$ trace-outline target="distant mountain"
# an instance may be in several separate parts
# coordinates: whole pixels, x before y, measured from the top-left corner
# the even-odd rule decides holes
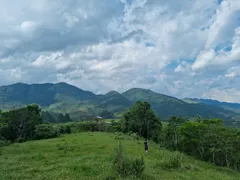
[[[222,107],[222,108],[234,111],[240,113],[240,103],[235,103],[221,102],[216,100],[208,99],[204,99],[190,98],[186,98],[182,100],[188,103],[200,104],[199,103],[215,106]]]
[[[169,96],[157,93],[150,90],[143,89],[139,88],[133,88],[123,93],[122,95],[128,99],[134,102],[135,101],[146,101],[152,104],[157,104],[165,102],[168,102],[180,104],[185,104],[185,102],[174,97]]]
[[[119,93],[115,91],[112,91],[108,93],[103,97],[102,101],[100,101],[98,106],[96,107],[104,108],[111,112],[118,112],[123,111],[130,107],[132,103],[133,102],[129,100]]]
[[[166,120],[173,115],[187,118],[191,118],[199,115],[205,118],[221,118],[226,120],[230,120],[240,116],[240,113],[234,112],[232,108],[237,109],[239,105],[235,104],[223,103],[221,105],[212,105],[213,103],[220,104],[220,102],[204,100],[188,99],[181,100],[174,97],[169,96],[157,93],[150,90],[135,88],[129,90],[121,94],[115,91],[112,91],[103,95],[98,95],[91,92],[80,89],[66,83],[58,83],[54,84],[50,83],[42,84],[28,84],[18,83],[12,85],[0,87],[0,109],[6,110],[11,108],[34,103],[39,104],[43,110],[54,113],[70,113],[72,120],[81,120],[90,119],[94,117],[102,115],[106,117],[113,115],[113,113],[120,113],[126,110],[136,101],[146,101],[150,103],[155,112],[159,115],[162,120]]]
[[[168,119],[169,117],[173,115],[187,118],[197,116],[195,115],[200,115],[201,117],[210,118],[220,118],[224,119],[229,120],[238,115],[236,112],[233,112],[229,110],[224,109],[220,107],[211,106],[203,104],[196,104],[188,103],[173,97],[157,93],[150,90],[148,90],[137,88],[133,88],[123,93],[123,96],[132,101],[148,101],[151,105],[155,112],[164,120]]]
[[[94,93],[87,91],[82,90],[74,86],[64,83],[50,84],[52,83],[40,84],[32,84],[30,85],[21,83],[17,83],[9,86],[1,86],[0,89],[0,98],[2,102],[2,106],[4,103],[8,103],[10,102],[20,104],[27,104],[36,103],[42,106],[48,106],[57,102],[65,101],[67,97],[68,98],[81,101],[86,101],[94,99],[96,96]]]

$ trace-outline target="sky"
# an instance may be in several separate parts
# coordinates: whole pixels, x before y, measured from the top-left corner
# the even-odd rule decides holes
[[[234,0],[167,0],[68,0],[24,0],[20,1],[8,0],[0,0],[0,85],[6,85],[19,82],[28,83],[65,82],[76,86],[82,89],[92,91],[96,93],[105,93],[111,90],[122,92],[135,87],[143,88],[180,98],[189,97],[214,99],[229,102],[240,102],[240,0]]]

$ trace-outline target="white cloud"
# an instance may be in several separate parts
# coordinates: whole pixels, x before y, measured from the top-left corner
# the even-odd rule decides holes
[[[200,52],[198,56],[192,66],[193,70],[204,68],[207,66],[212,65],[227,64],[232,62],[230,61],[240,60],[240,26],[238,14],[240,13],[240,4],[238,0],[223,0],[219,8],[217,9],[215,17],[213,22],[209,29],[208,33],[208,37],[206,41],[204,50]],[[228,42],[232,43],[230,52],[222,49],[227,46]],[[224,47],[219,51],[215,51],[214,49],[217,45],[221,45]]]
[[[22,31],[24,32],[22,33],[29,33],[35,30],[35,29],[37,25],[37,23],[32,21],[23,21],[20,26]]]
[[[240,61],[240,27],[235,30],[235,35],[232,39],[232,46],[230,51],[226,51],[222,50],[218,52],[216,52],[212,49],[211,49],[207,51],[201,52],[192,66],[192,67],[194,70],[203,68],[210,65],[218,65],[231,63],[233,61]]]
[[[192,68],[194,70],[201,68],[203,68],[210,63],[213,59],[215,55],[215,51],[212,49],[208,51],[204,51],[199,54],[195,62],[193,63]]]
[[[68,28],[72,28],[75,24],[79,22],[79,19],[77,17],[69,15],[68,13],[64,13],[63,17],[66,21],[66,25]]]
[[[238,27],[239,25],[238,15],[240,12],[240,4],[238,0],[225,0],[221,2],[221,4],[217,10],[215,16],[214,21],[210,27],[208,35],[208,38],[205,45],[205,49],[209,49],[214,47],[220,43],[224,43],[230,39],[233,35],[234,33],[234,29]]]
[[[227,74],[224,76],[231,78],[233,78],[237,76],[238,75],[234,72]]]
[[[239,90],[235,89],[220,90],[218,89],[214,89],[210,90],[210,91],[203,94],[202,97],[203,98],[217,99],[217,100],[225,102],[240,102],[240,94]]]
[[[35,61],[31,63],[32,65],[33,66],[42,68],[46,68],[50,66],[56,67],[60,67],[58,66],[64,63],[64,62],[59,61],[60,58],[63,54],[63,52],[55,52],[57,53],[52,53],[49,55],[40,55]]]

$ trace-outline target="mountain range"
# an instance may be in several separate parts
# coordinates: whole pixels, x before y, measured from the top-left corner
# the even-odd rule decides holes
[[[240,104],[220,102],[215,100],[195,99],[186,98],[184,99],[180,99],[155,92],[146,89],[136,88],[131,89],[123,93],[112,91],[106,94],[95,94],[92,92],[83,90],[69,84],[61,82],[54,84],[50,83],[42,84],[27,84],[21,83],[5,86],[0,86],[0,109],[7,110],[13,108],[21,107],[26,105],[35,103],[40,105],[43,111],[46,111],[54,113],[69,113],[73,120],[85,120],[95,116],[112,117],[116,116],[127,110],[135,101],[146,101],[150,103],[154,111],[162,120],[166,120],[173,115],[185,118],[193,118],[198,115],[204,118],[220,118],[225,120],[225,122],[230,122],[234,119],[240,117]]]

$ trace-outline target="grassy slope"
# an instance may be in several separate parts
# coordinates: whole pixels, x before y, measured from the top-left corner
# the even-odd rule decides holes
[[[21,144],[14,144],[7,147],[2,147],[0,155],[0,180],[4,179],[8,180],[15,179],[42,179],[57,179],[62,180],[71,179],[104,179],[108,176],[113,175],[111,168],[111,163],[112,159],[111,155],[117,142],[114,134],[100,133],[79,133],[64,136],[54,139],[35,141],[28,142]],[[199,170],[185,170],[169,171],[163,170],[160,166],[156,166],[156,162],[160,162],[163,156],[167,157],[171,157],[171,152],[164,150],[160,150],[157,145],[149,144],[149,157],[145,159],[146,164],[145,179],[156,179],[173,180],[177,179],[188,180],[219,180],[235,180],[239,179],[240,174],[232,170],[216,167],[211,165],[185,156],[183,162],[185,164],[191,164],[199,168]],[[128,154],[132,156],[140,156],[144,154],[142,141],[135,141],[126,135],[124,138],[123,144]]]

